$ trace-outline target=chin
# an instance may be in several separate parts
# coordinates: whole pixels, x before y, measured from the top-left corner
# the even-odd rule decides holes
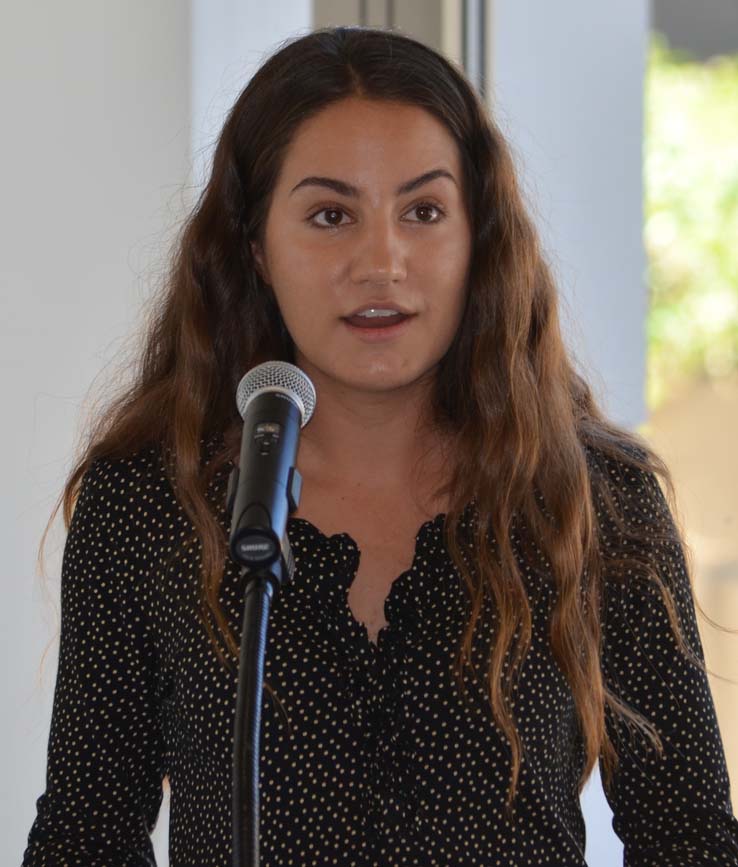
[[[418,368],[417,363],[410,365],[406,363],[395,365],[382,361],[376,361],[365,367],[354,368],[341,378],[348,384],[368,391],[381,392],[390,389],[397,389],[406,387],[417,381],[425,373],[422,368]]]

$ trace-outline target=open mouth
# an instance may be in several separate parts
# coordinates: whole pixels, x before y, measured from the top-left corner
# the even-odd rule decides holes
[[[415,315],[397,314],[390,316],[365,317],[353,316],[342,319],[351,332],[370,340],[386,338],[395,336],[405,331],[410,321],[415,319]]]
[[[382,328],[397,324],[410,316],[398,312],[391,315],[363,316],[355,315],[344,318],[347,322],[358,327],[365,328]]]

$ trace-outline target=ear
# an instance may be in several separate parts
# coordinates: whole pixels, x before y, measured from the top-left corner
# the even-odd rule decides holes
[[[249,242],[251,247],[252,255],[256,263],[256,269],[263,281],[268,285],[270,285],[269,273],[264,261],[263,253],[260,248],[257,242],[253,240]]]

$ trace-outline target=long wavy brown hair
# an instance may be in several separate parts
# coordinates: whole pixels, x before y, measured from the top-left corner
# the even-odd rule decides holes
[[[242,424],[234,398],[239,379],[254,365],[273,358],[294,362],[293,346],[272,292],[257,273],[249,241],[262,241],[272,191],[287,149],[300,124],[335,101],[350,97],[406,103],[424,108],[447,127],[461,151],[466,205],[473,230],[468,302],[458,333],[440,364],[432,398],[432,418],[457,432],[457,462],[444,490],[450,497],[443,538],[469,592],[470,616],[455,659],[457,677],[471,662],[472,639],[485,597],[492,601],[498,622],[487,671],[487,690],[493,717],[509,741],[513,761],[506,810],[514,803],[521,762],[521,743],[512,709],[512,689],[531,642],[531,607],[511,539],[511,528],[525,528],[545,558],[556,601],[549,620],[550,649],[573,694],[586,761],[579,782],[580,793],[601,753],[607,791],[618,759],[605,727],[606,710],[637,727],[662,751],[658,730],[608,689],[599,663],[605,589],[631,576],[659,588],[681,651],[703,670],[705,665],[683,639],[669,579],[656,556],[667,546],[689,552],[676,520],[674,487],[668,468],[643,438],[605,419],[585,378],[577,372],[561,337],[556,286],[523,203],[510,151],[493,119],[461,71],[437,52],[404,34],[368,28],[340,27],[318,30],[285,43],[260,67],[231,108],[215,148],[211,176],[171,247],[161,291],[155,296],[132,382],[94,419],[48,524],[62,505],[67,530],[85,471],[97,458],[129,456],[153,443],[169,456],[165,469],[202,547],[200,618],[223,665],[235,666],[239,648],[218,600],[227,554],[227,538],[205,495],[210,482],[238,454]],[[638,514],[637,501],[624,508],[624,480],[612,479],[613,465],[641,474],[664,507],[658,513]],[[479,510],[469,568],[458,527],[465,506],[474,498]],[[222,448],[203,462],[203,442],[218,434]],[[672,512],[665,504],[656,475],[666,483]],[[621,540],[623,545],[603,544],[605,531]]]

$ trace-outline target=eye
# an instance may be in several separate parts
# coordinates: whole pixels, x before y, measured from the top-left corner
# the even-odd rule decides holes
[[[341,208],[329,207],[331,208],[323,208],[308,217],[308,221],[320,229],[336,229],[343,224],[340,221],[340,215],[347,213]],[[316,223],[315,218],[320,214],[326,214],[330,217],[327,223]],[[335,214],[339,216],[339,221],[334,221]]]
[[[440,223],[445,215],[443,211],[437,205],[432,202],[418,202],[418,204],[413,206],[408,213],[412,213],[412,211],[424,212],[435,211],[437,215],[434,219],[421,218],[420,220],[413,220],[410,222],[427,223]]]

